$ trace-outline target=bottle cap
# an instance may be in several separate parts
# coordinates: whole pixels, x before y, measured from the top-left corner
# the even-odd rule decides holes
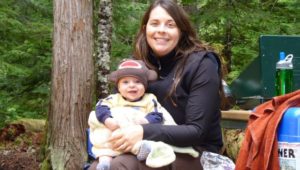
[[[285,52],[280,52],[280,60],[284,60],[285,58]]]
[[[286,56],[285,57],[285,52],[280,52],[280,59],[276,64],[276,69],[293,69],[293,65],[292,60],[293,58],[293,54],[289,54]]]

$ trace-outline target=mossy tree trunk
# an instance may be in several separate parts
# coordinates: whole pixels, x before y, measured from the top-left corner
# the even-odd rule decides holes
[[[98,17],[98,37],[96,42],[97,48],[96,47],[97,56],[96,60],[97,74],[97,83],[96,90],[97,98],[103,98],[107,96],[109,92],[108,89],[107,75],[108,75],[110,68],[109,64],[110,62],[111,51],[112,35],[112,4],[111,0],[100,0],[99,6]]]
[[[68,1],[62,0],[53,0],[54,16],[53,45],[52,77],[51,86],[51,98],[48,122],[47,143],[47,162],[51,163],[48,169],[61,170],[73,170],[82,169],[83,165],[86,160],[85,130],[87,127],[87,121],[88,115],[91,110],[93,105],[92,101],[93,97],[94,81],[94,63],[92,55],[93,53],[93,34],[92,23],[93,17],[92,0],[86,0]]]

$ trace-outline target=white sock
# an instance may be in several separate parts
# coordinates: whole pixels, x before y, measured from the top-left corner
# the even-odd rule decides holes
[[[142,161],[146,160],[148,156],[151,151],[151,143],[148,141],[142,141],[140,147],[139,151],[137,155],[137,159],[140,161]]]
[[[99,158],[99,163],[97,165],[96,170],[109,170],[110,168],[110,166],[111,158],[107,157],[103,157]]]

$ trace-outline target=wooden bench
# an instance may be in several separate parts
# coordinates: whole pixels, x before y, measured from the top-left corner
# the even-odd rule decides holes
[[[230,110],[226,111],[222,111],[222,119],[229,120],[233,120],[248,121],[248,119],[250,115],[251,111],[241,110]]]
[[[248,121],[248,119],[250,115],[251,111],[243,110],[230,110],[226,111],[222,111],[221,113],[222,115],[222,119],[221,124],[223,128],[236,129],[245,129]]]

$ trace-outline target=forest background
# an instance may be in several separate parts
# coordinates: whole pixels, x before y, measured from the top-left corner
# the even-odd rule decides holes
[[[0,128],[12,121],[21,118],[39,118],[46,119],[49,105],[51,74],[52,50],[53,12],[52,0],[2,0],[0,3]],[[200,39],[211,44],[218,52],[222,56],[224,63],[227,67],[225,80],[229,83],[237,77],[253,59],[259,55],[258,50],[258,40],[260,35],[300,35],[300,2],[295,0],[182,0],[180,2],[190,15]],[[140,23],[140,19],[142,15],[149,3],[149,0],[113,0],[113,10],[112,45],[111,50],[110,65],[113,70],[121,58],[130,56],[132,49],[132,44],[136,33]],[[94,26],[96,33],[97,27],[97,10],[94,11],[95,15]],[[94,8],[96,10],[99,2],[94,1]]]

